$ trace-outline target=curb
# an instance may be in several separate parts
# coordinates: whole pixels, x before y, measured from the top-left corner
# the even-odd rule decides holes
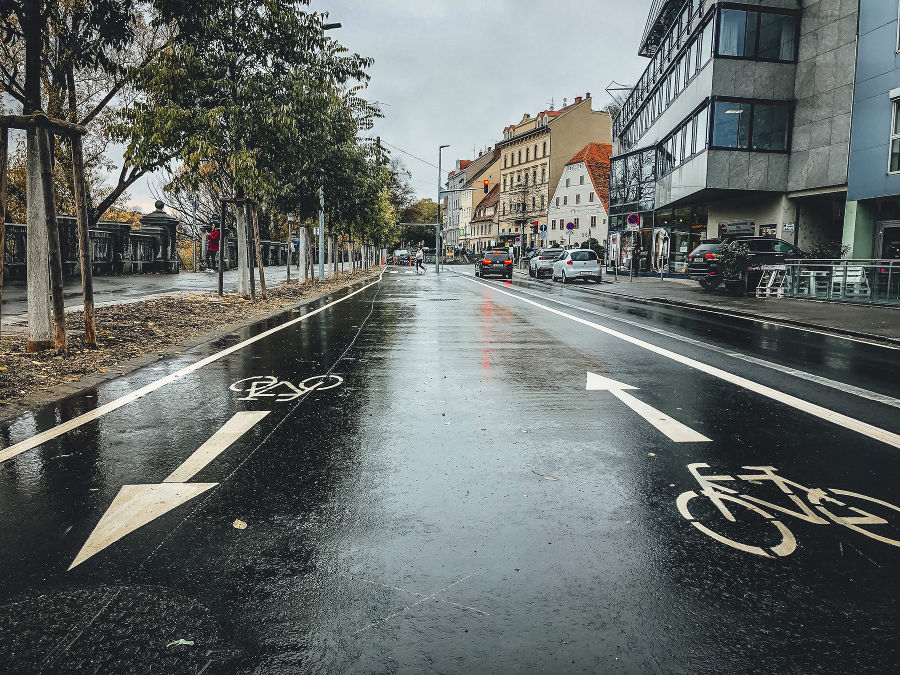
[[[872,343],[900,347],[900,339],[830,326],[810,322],[727,308],[718,308],[700,303],[696,303],[657,296],[645,297],[596,288],[578,289],[585,292],[623,299],[642,304],[659,304],[723,315],[733,318],[754,319],[785,325],[802,329],[809,329],[828,334],[850,337]],[[523,276],[530,279],[527,274],[523,272]]]
[[[607,290],[591,289],[593,292],[611,297],[617,297],[644,304],[660,304],[719,314],[736,318],[748,318],[783,324],[794,327],[856,338],[869,342],[885,344],[900,347],[900,339],[830,326],[804,321],[780,317],[753,312],[722,308],[715,308],[708,305],[654,296],[650,297],[634,296]]]

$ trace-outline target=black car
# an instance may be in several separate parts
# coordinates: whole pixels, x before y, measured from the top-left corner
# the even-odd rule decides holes
[[[704,289],[713,290],[722,282],[722,270],[718,260],[717,252],[724,244],[736,241],[746,244],[749,249],[749,266],[747,274],[747,282],[749,286],[756,286],[762,275],[761,266],[784,264],[785,260],[803,257],[802,251],[789,243],[772,237],[747,237],[733,237],[702,240],[700,244],[688,257],[688,274],[691,279],[698,281]]]
[[[475,267],[475,276],[484,277],[491,274],[503,276],[508,279],[512,279],[513,264],[511,259],[506,251],[499,250],[485,252],[476,260]]]

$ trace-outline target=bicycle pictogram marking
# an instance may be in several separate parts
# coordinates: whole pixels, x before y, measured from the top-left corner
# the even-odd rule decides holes
[[[900,508],[885,501],[858,493],[834,488],[811,488],[777,474],[777,468],[769,466],[745,466],[741,469],[760,472],[755,474],[727,475],[703,475],[698,470],[710,468],[707,463],[692,463],[687,467],[700,486],[700,491],[688,490],[677,498],[676,504],[681,515],[700,531],[717,541],[742,551],[766,557],[788,556],[797,548],[797,542],[793,534],[772,512],[779,512],[816,525],[838,524],[881,542],[900,547],[900,540],[887,535],[899,536],[900,532],[895,526],[878,530],[877,526],[890,525],[889,520],[852,505],[853,500],[863,500],[867,509],[876,505],[900,513]],[[706,497],[728,521],[734,523],[738,520],[726,504],[741,506],[770,523],[780,535],[780,543],[767,548],[754,544],[737,541],[713,530],[690,513],[689,506],[692,499]],[[775,504],[721,484],[738,480],[757,485],[769,480],[790,500],[792,507]],[[839,512],[842,507],[849,515]],[[874,531],[863,526],[877,527]]]
[[[293,401],[314,390],[327,390],[340,386],[344,379],[336,375],[318,375],[307,378],[296,385],[286,380],[280,380],[274,376],[256,376],[238,380],[229,387],[231,391],[245,394],[237,400],[246,401],[256,401],[265,398],[274,398],[276,403],[283,403]]]

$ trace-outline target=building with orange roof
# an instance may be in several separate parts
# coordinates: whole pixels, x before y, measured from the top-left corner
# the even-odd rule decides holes
[[[609,189],[610,156],[612,152],[612,145],[608,143],[589,142],[566,163],[551,199],[547,215],[548,225],[546,232],[545,243],[550,246],[569,245],[577,246],[594,239],[605,245],[608,231]],[[573,224],[573,230],[566,229],[569,223]]]
[[[612,121],[609,113],[593,110],[590,92],[583,97],[579,96],[559,110],[545,110],[532,117],[526,113],[519,123],[506,127],[497,147],[500,153],[500,203],[498,243],[513,244],[517,238],[523,238],[522,249],[526,250],[536,245],[539,226],[547,224],[547,211],[552,188],[557,185],[568,161],[590,141],[608,144],[612,143]]]
[[[498,205],[500,198],[500,186],[496,181],[487,195],[476,205],[473,216],[470,222],[470,234],[467,238],[467,242],[470,248],[477,252],[484,251],[497,245],[498,218],[499,212]]]

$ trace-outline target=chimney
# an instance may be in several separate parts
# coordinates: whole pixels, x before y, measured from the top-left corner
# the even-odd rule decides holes
[[[591,99],[591,94],[592,93],[588,92],[585,94],[585,98],[589,99],[590,97]]]
[[[478,155],[479,158],[483,156],[481,155],[484,153],[480,152],[479,151]]]
[[[582,102],[583,98],[579,96],[575,98],[575,104],[579,104]]]

